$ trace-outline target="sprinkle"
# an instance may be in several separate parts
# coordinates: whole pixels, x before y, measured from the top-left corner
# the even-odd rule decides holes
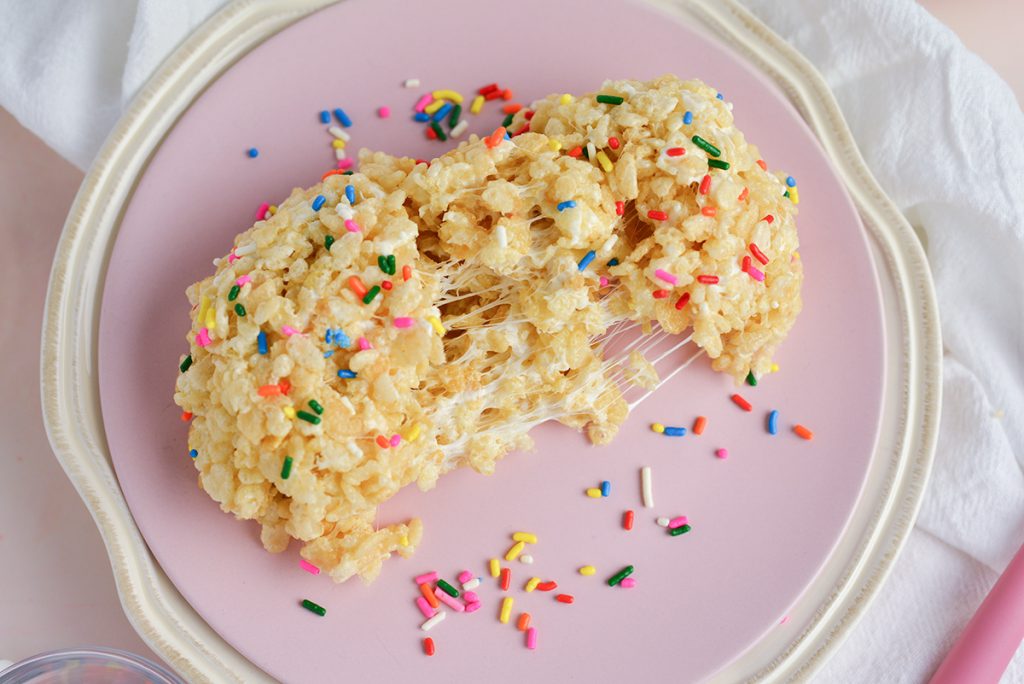
[[[470,108],[470,112],[475,115],[480,113],[485,100],[484,95],[477,95],[473,100]]]
[[[334,236],[330,235],[326,235],[324,239],[324,243],[325,249],[329,251],[335,241]]]
[[[606,173],[610,173],[613,169],[613,165],[611,161],[605,152],[602,150],[597,152],[596,158],[602,168]]]
[[[418,585],[423,597],[430,606],[436,609],[440,605],[430,586],[426,581]]]
[[[347,369],[339,369],[337,372],[337,377],[345,379],[352,379],[357,377],[357,372]]]
[[[757,260],[762,264],[766,265],[769,261],[767,256],[760,250],[756,244],[750,243],[748,247],[750,251]]]
[[[658,517],[656,520],[656,524],[663,527],[667,528],[670,521],[669,517]]]
[[[525,542],[521,541],[517,541],[513,546],[511,546],[505,555],[505,561],[512,561],[516,559],[521,553],[525,547]]]
[[[440,123],[452,110],[454,106],[450,103],[444,103],[441,107],[434,111],[431,118],[433,122]]]
[[[330,126],[327,131],[335,138],[343,140],[347,142],[351,140],[351,136],[341,128],[337,126]]]
[[[744,188],[743,190],[740,194],[737,199],[742,202],[743,201],[748,197],[749,193],[749,188],[745,187]]]
[[[415,598],[415,603],[424,617],[429,619],[436,614],[436,609],[429,604],[423,596],[420,596]]]
[[[358,341],[359,348],[364,351],[372,348],[372,346],[368,340],[364,337],[360,337]]]
[[[549,149],[557,153],[562,147],[562,143],[555,139],[551,138],[548,142]]]
[[[506,133],[506,129],[504,126],[500,126],[489,136],[485,139],[485,143],[488,148],[493,148],[502,142]]]
[[[667,220],[668,217],[666,212],[658,210],[650,210],[647,214],[648,218],[661,221]]]
[[[697,275],[697,281],[703,284],[717,284],[719,281],[719,277],[715,275]]]
[[[250,158],[255,158],[259,156],[259,150],[256,148],[249,148],[247,151],[247,156]]]
[[[787,186],[791,188],[796,186],[796,181],[794,177],[792,176],[788,176],[785,180]]]
[[[558,587],[557,582],[553,581],[545,581],[541,582],[537,585],[537,589],[541,591],[546,592],[552,591]]]
[[[630,589],[635,588],[637,583],[635,579],[631,577],[623,579],[621,583],[619,584],[620,588],[626,589]]]
[[[517,621],[517,629],[520,631],[526,631],[529,627],[531,620],[531,615],[527,612],[522,612]]]
[[[668,529],[674,529],[688,523],[688,519],[687,516],[678,516],[671,519],[668,524]]]
[[[505,597],[502,602],[499,617],[499,621],[503,624],[507,624],[509,621],[514,601],[512,597]]]
[[[539,541],[535,534],[527,532],[515,532],[512,536],[513,541],[522,542],[530,544],[535,544]]]
[[[677,277],[670,273],[664,270],[660,269],[655,269],[655,276],[660,279],[672,285],[676,285],[678,281]]]
[[[623,528],[626,530],[632,530],[634,522],[635,515],[633,510],[626,510],[623,515]]]
[[[566,594],[562,593],[564,594],[559,594],[555,596],[556,601],[566,604],[570,604],[574,603],[574,595]]]
[[[308,404],[313,410],[316,414],[321,415],[323,414],[324,410],[323,406],[315,400],[309,400]]]
[[[686,126],[692,124],[693,118],[693,113],[690,111],[686,111],[683,118],[683,122]]]
[[[335,116],[341,124],[345,127],[351,127],[352,121],[343,109],[339,108],[335,108],[333,112]]]
[[[462,136],[468,128],[469,123],[468,120],[463,119],[456,124],[451,130],[448,137],[454,138],[458,138]]]
[[[746,379],[747,384],[751,386],[757,386],[757,380],[752,371],[748,371],[748,375]]]
[[[731,395],[731,400],[738,406],[745,411],[750,412],[752,409],[752,405],[744,398],[738,394]]]
[[[596,257],[596,251],[591,250],[579,261],[578,266],[578,270],[581,272],[585,270],[588,266]]]
[[[319,416],[310,413],[303,410],[296,411],[296,416],[300,419],[315,425],[320,424],[321,420]]]
[[[246,316],[246,310],[241,303],[236,303],[234,307],[234,311],[238,316],[242,317]]]
[[[285,406],[282,410],[285,415],[290,419],[294,419],[296,417],[296,413],[295,409],[291,406]]]
[[[338,169],[348,169],[353,165],[353,161],[350,159],[342,159],[337,161],[336,165]],[[351,175],[351,172],[345,172],[347,173],[342,175]]]
[[[189,455],[192,459],[196,459],[198,456],[198,452],[196,449],[192,449],[189,451]]]
[[[690,292],[684,292],[675,303],[675,308],[678,310],[682,310],[690,300]]]
[[[730,167],[730,163],[722,160],[714,159],[708,159],[708,167],[724,170],[728,170]]]
[[[608,497],[610,494],[610,481],[602,481],[600,488],[601,496],[604,497]]]
[[[778,411],[773,409],[768,416],[767,427],[769,434],[773,435],[777,435],[777,431]]]
[[[503,120],[502,125],[504,128],[510,126],[514,119],[514,114],[508,114]]]
[[[557,209],[560,213],[566,209],[574,208],[578,205],[575,200],[567,200],[561,202],[557,204]]]
[[[710,155],[714,157],[718,157],[722,154],[719,149],[704,139],[694,134],[691,139],[693,143]]]
[[[490,575],[494,578],[499,577],[500,569],[499,562],[497,558],[492,558],[489,562],[489,569]]]
[[[698,435],[702,434],[707,424],[707,418],[703,416],[698,416],[695,421],[692,430],[693,434]]]
[[[326,609],[323,607],[307,599],[303,599],[301,603],[302,607],[322,617],[326,615]]]
[[[190,367],[192,365],[193,361],[191,354],[188,354],[183,360],[179,366],[179,370],[183,373],[187,371]]]
[[[609,282],[608,278],[602,275],[599,279],[599,284],[600,288],[603,288],[607,286]]]
[[[511,573],[510,569],[506,567],[501,569],[500,576],[500,586],[503,591],[508,591],[510,586],[511,578]]]
[[[450,583],[443,579],[436,579],[437,588],[452,598],[458,598],[460,594],[458,590],[453,587]],[[439,594],[437,598],[442,598]]]
[[[412,317],[397,317],[393,319],[393,323],[394,327],[403,329],[411,327],[415,321]]]
[[[375,442],[383,449],[387,449],[390,447],[390,443],[388,439],[383,435],[379,435],[375,438]]]
[[[519,561],[524,564],[531,565],[534,561],[532,556],[528,554],[523,554],[519,557]]]
[[[198,346],[203,347],[208,346],[212,341],[209,335],[208,328],[203,327],[195,336],[195,341]]]
[[[432,130],[437,137],[437,139],[443,142],[447,140],[447,136],[436,121],[432,121],[430,125],[430,130]]]
[[[317,195],[313,201],[311,205],[314,211],[318,211],[323,206],[327,199],[322,195]]]
[[[579,568],[578,571],[580,575],[587,576],[593,576],[596,572],[596,568],[591,565],[587,565]]]
[[[573,95],[566,93],[561,95],[559,100],[561,104],[565,105],[571,103],[573,100]]]
[[[606,581],[609,586],[615,586],[621,582],[624,579],[633,573],[634,569],[634,565],[628,565],[613,575]]]
[[[351,219],[346,219],[344,222],[344,226],[349,232],[354,233],[361,232],[362,228],[358,223]],[[352,279],[350,277],[350,285]]]
[[[326,124],[330,122],[330,113],[326,110],[322,110],[319,114],[319,119],[321,123]]]
[[[772,363],[771,366],[771,372],[773,373],[778,372],[779,368],[778,364],[776,363]]]
[[[373,286],[362,299],[364,304],[370,304],[379,293],[381,289],[379,286]]]
[[[666,149],[666,154],[672,157],[681,156],[685,154],[685,149],[681,147],[674,147]]]
[[[764,273],[755,267],[751,266],[746,271],[750,277],[759,282],[763,282],[765,278]]]
[[[665,427],[664,432],[665,436],[685,436],[687,431],[686,432],[686,428],[680,427]]]
[[[619,264],[619,260],[617,258],[613,258],[607,262],[607,267],[611,267],[615,266]]]
[[[421,624],[420,629],[423,631],[429,631],[438,624],[444,620],[447,614],[445,611],[439,611],[438,613]],[[432,640],[430,648],[432,651],[433,645]],[[430,650],[427,655],[431,655]]]
[[[258,388],[258,395],[262,397],[277,396],[281,395],[282,391],[280,386],[276,384],[269,385],[265,385]]]
[[[281,474],[281,479],[285,480],[289,479],[293,464],[293,458],[290,456],[286,456],[284,460],[282,465]]]
[[[436,90],[432,92],[432,96],[436,99],[441,99],[450,100],[457,104],[461,104],[463,101],[463,96],[459,93],[453,90],[445,89],[440,90]]]
[[[343,139],[336,139],[332,141],[332,148],[344,150],[347,146],[347,142]],[[338,158],[345,158],[343,156]]]
[[[416,112],[413,116],[413,120],[417,122],[424,123],[430,121],[431,116],[423,112]]]
[[[531,650],[535,650],[537,646],[537,632],[534,627],[530,627],[526,632],[526,643],[527,649]]]
[[[524,588],[527,593],[532,592],[536,589],[540,582],[540,579],[536,577],[532,577],[526,584]]]
[[[427,320],[433,328],[438,335],[443,338],[446,333],[446,331],[438,317],[434,316],[428,316]]]
[[[799,436],[804,439],[809,441],[813,439],[813,432],[804,426],[799,424],[798,424],[793,427],[793,431]]]
[[[665,432],[665,428],[664,424],[659,423],[653,423],[651,426],[652,431],[660,434]]]
[[[669,536],[679,536],[688,533],[692,529],[689,524],[685,524],[681,526],[670,530],[669,531]]]
[[[514,114],[518,112],[522,109],[523,105],[518,103],[511,103],[502,107],[502,112],[506,114]]]
[[[715,456],[720,459],[727,459],[729,455],[728,450],[724,448],[720,448],[715,451]]]
[[[507,101],[512,99],[513,95],[513,91],[510,89],[504,89],[501,95],[502,99]]]
[[[596,96],[596,102],[606,104],[617,105],[622,104],[624,100],[622,97],[612,95],[600,94]]]
[[[600,488],[596,487],[592,487],[585,490],[586,495],[591,498],[601,498],[601,492]]]
[[[650,466],[645,466],[641,468],[641,485],[643,506],[646,508],[653,508],[654,504],[653,497],[651,475],[651,470]]]
[[[474,577],[462,584],[462,588],[467,591],[469,591],[479,587],[481,582],[479,578]]]
[[[435,571],[430,571],[432,572],[425,573],[415,577],[414,580],[415,584],[419,585],[436,581],[438,578],[438,573]]]
[[[471,613],[476,611],[480,609],[482,604],[479,601],[471,603],[467,603],[465,607],[465,613]]]
[[[266,333],[264,331],[260,331],[257,336],[258,354],[264,355],[268,353],[268,349]]]
[[[403,87],[408,88],[418,88],[420,85],[420,79],[416,78],[407,78],[403,83]]]
[[[616,215],[620,216],[624,215],[624,201],[615,201],[615,211]]]
[[[707,195],[710,189],[711,181],[711,176],[706,174],[703,178],[699,186],[699,192],[703,195]]]
[[[617,150],[620,146],[620,142],[617,137],[612,136],[608,140],[609,147],[614,150]]]
[[[503,96],[503,92],[499,89],[494,90],[484,95],[486,101],[490,101],[498,99]]]
[[[499,87],[497,83],[491,83],[478,89],[477,93],[480,95],[485,95],[499,90]]]
[[[568,151],[568,155],[575,158],[579,157],[582,153],[582,146],[577,146]]]
[[[765,162],[763,160],[759,159],[755,161],[759,167],[760,166],[761,169],[766,171],[767,170],[767,166]]]

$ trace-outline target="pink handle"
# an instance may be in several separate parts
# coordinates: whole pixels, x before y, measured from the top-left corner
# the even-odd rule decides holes
[[[989,593],[931,680],[929,684],[958,684],[969,681],[973,684],[997,684],[1024,636],[1024,544]]]

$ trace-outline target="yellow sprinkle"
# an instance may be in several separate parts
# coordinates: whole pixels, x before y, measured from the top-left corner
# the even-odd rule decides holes
[[[457,104],[463,104],[463,95],[453,90],[443,89],[441,90],[436,90],[432,92],[432,96],[436,99],[445,99],[450,100]]]
[[[772,363],[770,369],[772,373],[778,372],[779,368],[778,364],[776,363]]]
[[[345,149],[347,144],[345,140],[338,138],[332,140],[332,147],[336,149]]]
[[[657,423],[653,423],[651,426],[652,431],[659,433],[664,433],[665,427],[663,424]]]
[[[407,535],[403,535],[400,539],[400,545],[404,547],[408,547],[409,545],[409,540]]]
[[[589,576],[593,576],[596,572],[596,568],[590,564],[586,566],[580,567],[578,571],[580,575]]]
[[[444,106],[445,102],[446,101],[438,99],[433,102],[425,107],[424,112],[429,115],[436,113],[440,108]]]
[[[206,310],[205,325],[209,330],[215,329],[216,321],[216,313],[214,307],[211,307]]]
[[[593,498],[601,498],[602,494],[600,488],[596,488],[592,487],[587,489],[586,492],[587,496]]]
[[[517,541],[512,547],[511,546],[505,555],[505,560],[512,561],[516,559],[525,548],[525,542],[521,541]]]
[[[614,169],[611,161],[603,150],[597,152],[596,157],[602,168],[606,173],[609,173]]]
[[[789,197],[791,201],[795,204],[799,204],[799,194],[796,186],[789,188]]]
[[[428,316],[427,319],[431,326],[432,326],[439,336],[443,337],[446,333],[446,331],[438,317],[434,316]]]
[[[278,209],[277,205],[270,205],[268,209],[268,210],[271,215],[275,215],[277,213]]]
[[[406,441],[413,442],[419,437],[421,431],[421,427],[417,422],[402,436]]]
[[[492,558],[489,562],[489,567],[490,575],[495,578],[499,577],[500,573],[500,566],[498,558]]]
[[[799,253],[798,251],[794,251],[793,256],[797,259],[799,260],[801,258]]]
[[[209,307],[209,299],[205,294],[201,298],[200,308],[197,317],[197,321],[204,321],[207,311]]]
[[[526,583],[525,588],[525,592],[533,592],[541,581],[539,577],[533,577]]]
[[[296,413],[295,409],[291,406],[287,406],[283,408],[283,411],[289,419],[293,419],[296,417]]]
[[[573,100],[573,96],[567,93],[560,96],[560,104],[565,105],[571,103]]]
[[[519,542],[524,542],[530,544],[536,544],[538,540],[536,535],[532,533],[524,532],[515,532],[512,536],[512,540]]]
[[[505,597],[503,600],[499,618],[501,623],[506,624],[509,622],[510,617],[514,601],[512,597]]]
[[[469,111],[473,114],[479,114],[485,101],[485,97],[481,95],[477,95],[473,100]]]
[[[553,139],[549,139],[548,145],[551,150],[557,152],[562,148],[562,144],[560,141]]]

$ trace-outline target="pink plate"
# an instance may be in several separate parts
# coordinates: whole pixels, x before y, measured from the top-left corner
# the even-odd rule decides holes
[[[349,0],[302,19],[254,49],[202,92],[155,152],[125,212],[106,277],[100,328],[99,362],[102,409],[112,458],[129,507],[154,556],[184,597],[228,642],[274,677],[286,681],[566,681],[689,681],[707,677],[738,657],[772,629],[800,631],[802,624],[779,624],[840,540],[871,460],[881,413],[884,367],[881,305],[874,269],[859,218],[809,129],[776,89],[722,46],[647,7],[622,0],[607,2],[523,0],[499,4],[459,0],[398,4],[398,0]],[[316,181],[334,160],[317,112],[342,106],[353,119],[352,145],[429,158],[447,147],[425,139],[409,108],[421,92],[400,87],[409,76],[421,79],[424,88],[454,88],[465,93],[493,80],[512,88],[521,103],[551,92],[594,91],[605,77],[651,78],[667,71],[713,83],[735,107],[736,120],[770,165],[799,179],[801,243],[806,272],[805,311],[777,359],[782,371],[740,391],[755,407],[746,414],[729,401],[734,384],[699,361],[641,406],[610,447],[592,448],[575,432],[553,424],[536,429],[536,451],[507,457],[493,478],[461,471],[444,478],[434,492],[405,491],[381,509],[382,522],[419,514],[427,525],[423,546],[413,560],[390,560],[375,585],[335,584],[300,570],[295,549],[274,556],[262,550],[254,524],[236,522],[196,487],[196,473],[186,451],[186,430],[170,398],[188,324],[185,286],[211,272],[211,259],[225,254],[233,236],[251,223],[256,206]],[[423,656],[412,576],[432,568],[451,580],[464,568],[483,576],[480,612],[453,615],[432,631],[438,655]],[[504,553],[515,529],[538,533],[533,566],[512,562],[513,589],[506,595],[486,573],[487,559]],[[540,639],[537,651],[527,651],[523,634],[496,619],[504,595],[515,598],[513,618],[529,610]],[[710,419],[704,435],[670,439],[650,432],[651,421],[690,427],[697,414]],[[571,606],[554,601],[554,594],[521,590],[531,575],[554,580],[577,600]],[[656,508],[640,507],[639,467],[652,466]],[[491,102],[482,115],[470,117],[472,132],[489,133],[503,118]],[[687,514],[694,529],[670,538],[654,519]],[[636,566],[634,589],[608,588],[605,579],[628,563]],[[591,500],[582,491],[609,479],[611,497]],[[324,619],[298,607],[306,597],[328,608]],[[815,430],[815,440],[803,441],[790,430],[797,421]],[[779,409],[779,435],[767,435],[766,414]],[[625,509],[636,510],[636,528],[626,533],[620,522]],[[598,575],[583,577],[575,570],[591,563]],[[390,119],[375,116],[380,105],[392,107]]]

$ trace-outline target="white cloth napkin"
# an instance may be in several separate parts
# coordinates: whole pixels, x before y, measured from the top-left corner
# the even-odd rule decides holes
[[[826,682],[918,682],[927,679],[1024,537],[1024,277],[1024,117],[1007,85],[948,30],[911,0],[863,0],[859,2],[744,0],[751,9],[813,62],[832,88],[870,168],[925,241],[937,288],[945,347],[944,403],[940,444],[931,483],[917,525],[888,582],[857,627],[816,678]],[[6,0],[0,7],[0,104],[72,162],[85,169],[132,96],[175,45],[222,4],[222,0],[116,0],[69,3],[62,0]],[[1003,681],[1024,684],[1024,651],[1019,650]]]

